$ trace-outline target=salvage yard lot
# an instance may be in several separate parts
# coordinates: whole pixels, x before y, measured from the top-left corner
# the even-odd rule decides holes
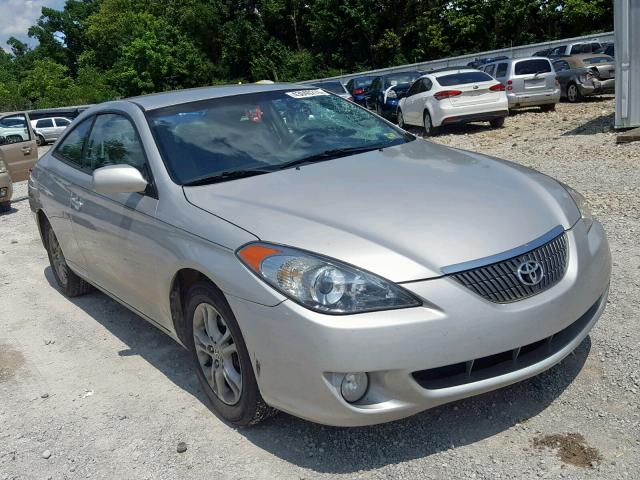
[[[525,110],[507,118],[504,128],[495,130],[480,124],[446,129],[432,141],[493,155],[529,166],[553,176],[585,194],[609,236],[614,260],[609,306],[589,337],[561,364],[535,378],[498,391],[440,407],[392,424],[346,429],[320,426],[282,414],[252,429],[231,429],[209,412],[185,351],[162,333],[99,292],[69,301],[58,292],[29,209],[25,183],[16,185],[14,210],[0,219],[0,478],[149,478],[282,479],[350,477],[365,478],[636,478],[640,467],[640,240],[640,144],[616,145],[612,130],[613,100],[606,97],[575,105],[559,104],[556,112],[540,113],[538,109]],[[177,442],[187,443],[187,452],[176,453]]]

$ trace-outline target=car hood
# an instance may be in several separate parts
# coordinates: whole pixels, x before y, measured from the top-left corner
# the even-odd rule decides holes
[[[559,225],[569,229],[580,217],[578,209],[563,187],[550,177],[518,165],[469,152],[440,146],[418,139],[403,145],[252,177],[210,185],[184,188],[186,199],[198,207],[223,218],[252,233],[262,240],[292,246],[329,256],[365,269],[396,282],[417,280],[441,276],[443,267],[497,254],[528,243]]]

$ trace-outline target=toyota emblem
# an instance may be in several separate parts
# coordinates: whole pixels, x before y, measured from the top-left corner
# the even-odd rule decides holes
[[[517,276],[521,283],[525,285],[532,286],[538,285],[542,280],[544,276],[544,272],[541,264],[536,261],[532,260],[527,260],[520,264],[517,270]]]

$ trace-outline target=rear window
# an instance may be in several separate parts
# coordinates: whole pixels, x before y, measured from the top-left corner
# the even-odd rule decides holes
[[[345,90],[343,86],[339,81],[334,81],[336,82],[325,82],[314,84],[314,86],[318,87],[330,92],[338,94],[344,94]]]
[[[373,78],[371,77],[367,77],[363,78],[358,78],[354,80],[353,84],[355,88],[364,88],[369,86],[372,82]]]
[[[414,82],[417,78],[422,75],[418,72],[411,72],[409,73],[397,74],[390,76],[385,79],[385,88],[398,85],[405,84],[410,84]]]
[[[521,61],[516,63],[515,68],[515,75],[523,75],[541,73],[547,73],[552,71],[551,65],[549,61],[545,59],[533,59],[531,60],[527,60]]]
[[[475,72],[463,72],[436,77],[437,82],[442,86],[448,86],[459,85],[482,82],[491,81],[492,77],[486,73],[479,71]]]
[[[614,59],[611,57],[606,56],[602,56],[600,57],[584,58],[582,63],[589,64],[596,64],[613,63]]]

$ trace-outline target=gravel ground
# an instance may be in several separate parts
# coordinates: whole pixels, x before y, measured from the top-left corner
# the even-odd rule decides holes
[[[639,332],[640,234],[640,144],[616,145],[612,130],[613,101],[609,98],[576,105],[559,104],[556,113],[522,112],[508,118],[504,128],[497,130],[475,125],[446,130],[433,141],[506,158],[550,174],[584,193],[608,232],[614,260],[610,302],[600,322],[572,356],[540,376],[505,389],[437,408],[398,422],[366,428],[346,429],[323,427],[282,414],[253,429],[231,429],[208,411],[184,351],[159,331],[98,292],[73,300],[64,299],[52,285],[53,279],[25,198],[25,184],[16,185],[14,211],[0,218],[0,480],[18,478],[205,478],[228,479],[255,478],[301,479],[326,478],[559,478],[594,479],[639,478],[640,464],[640,337]]]

